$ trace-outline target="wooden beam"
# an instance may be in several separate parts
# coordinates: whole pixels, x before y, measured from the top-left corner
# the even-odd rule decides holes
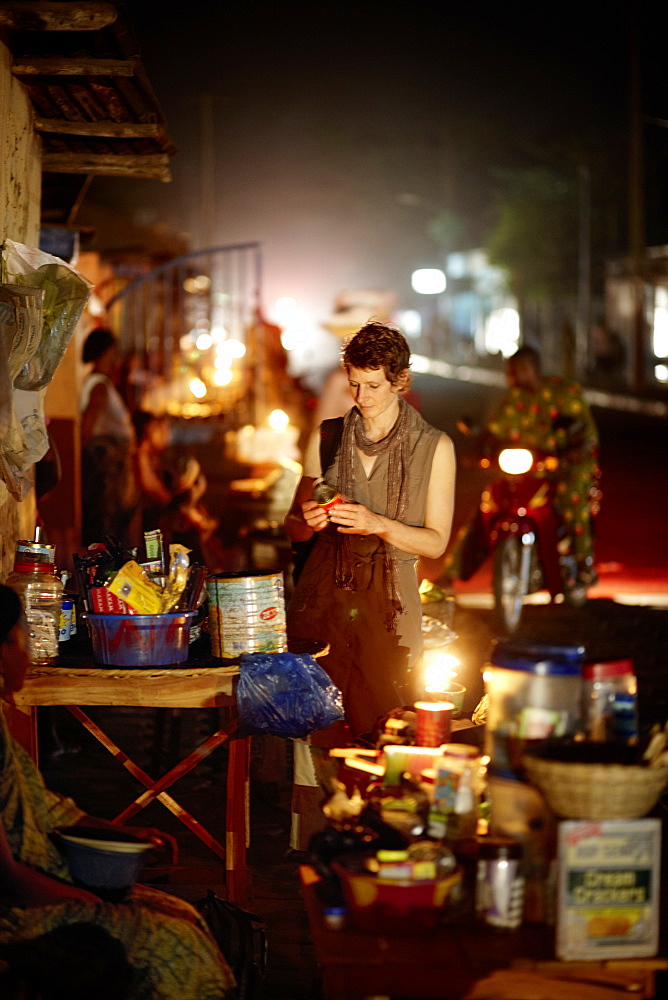
[[[162,134],[163,130],[162,126],[156,123],[119,122],[109,121],[74,121],[62,119],[48,119],[41,117],[37,117],[34,122],[36,130],[43,133],[103,137],[127,138],[131,139],[140,138],[155,138]]]
[[[115,4],[104,2],[43,2],[43,0],[10,0],[0,4],[0,25],[9,29],[22,30],[81,31],[98,30],[114,22],[118,16]]]
[[[108,59],[88,56],[72,57],[53,56],[41,57],[24,56],[13,59],[12,64],[12,72],[18,76],[54,76],[63,75],[70,76],[74,75],[91,76],[115,76],[128,77],[133,75],[139,63],[139,59]]]
[[[42,172],[81,174],[92,174],[112,176],[129,176],[159,179],[165,181],[171,180],[168,154],[124,155],[81,153],[53,153],[45,152],[42,156]]]

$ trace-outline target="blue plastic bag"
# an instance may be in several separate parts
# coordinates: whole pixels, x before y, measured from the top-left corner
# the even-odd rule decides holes
[[[323,668],[310,655],[300,655],[287,653],[245,653],[240,659],[240,673],[237,689],[237,703],[241,729],[244,734],[268,734],[290,738],[300,738],[344,718],[342,695]]]

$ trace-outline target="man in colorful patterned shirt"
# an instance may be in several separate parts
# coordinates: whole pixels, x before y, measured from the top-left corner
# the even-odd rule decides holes
[[[542,375],[539,352],[528,346],[519,349],[507,362],[506,374],[509,387],[486,426],[485,450],[490,454],[500,445],[524,447],[559,456],[558,478],[555,504],[570,537],[577,566],[577,579],[588,586],[595,582],[592,528],[592,512],[597,505],[598,453],[598,431],[579,384],[563,377]],[[469,578],[487,555],[473,536],[480,519],[475,519],[460,532],[453,550],[446,560],[445,570],[448,577]]]

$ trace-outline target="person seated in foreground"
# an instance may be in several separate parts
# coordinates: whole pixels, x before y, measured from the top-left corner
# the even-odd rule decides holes
[[[49,836],[58,827],[77,825],[113,827],[108,821],[86,815],[71,799],[47,790],[41,775],[23,748],[11,737],[4,715],[0,710],[0,957],[27,976],[45,998],[77,1000],[219,1000],[236,996],[233,976],[201,916],[188,903],[158,890],[136,884],[122,903],[111,903],[74,884],[66,862]],[[30,664],[27,627],[18,595],[9,587],[0,584],[0,688],[7,703],[22,686]],[[132,828],[133,833],[155,840],[158,832]]]

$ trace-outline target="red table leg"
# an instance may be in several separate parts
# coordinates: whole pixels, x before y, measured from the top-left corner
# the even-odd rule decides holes
[[[229,898],[235,902],[244,903],[248,895],[248,887],[246,853],[250,838],[249,805],[250,794],[249,781],[251,746],[251,736],[230,741],[229,748],[226,811],[226,882]]]
[[[250,738],[229,739],[238,727],[238,719],[232,719],[225,728],[220,729],[156,782],[142,769],[78,706],[68,706],[69,710],[81,723],[147,790],[113,819],[113,823],[124,823],[157,798],[168,809],[218,856],[225,860],[228,897],[234,902],[243,903],[247,901],[248,889],[246,851],[249,841],[249,794]],[[217,747],[228,740],[229,744],[226,792],[226,843],[224,847],[186,810],[164,790],[191,770]]]

